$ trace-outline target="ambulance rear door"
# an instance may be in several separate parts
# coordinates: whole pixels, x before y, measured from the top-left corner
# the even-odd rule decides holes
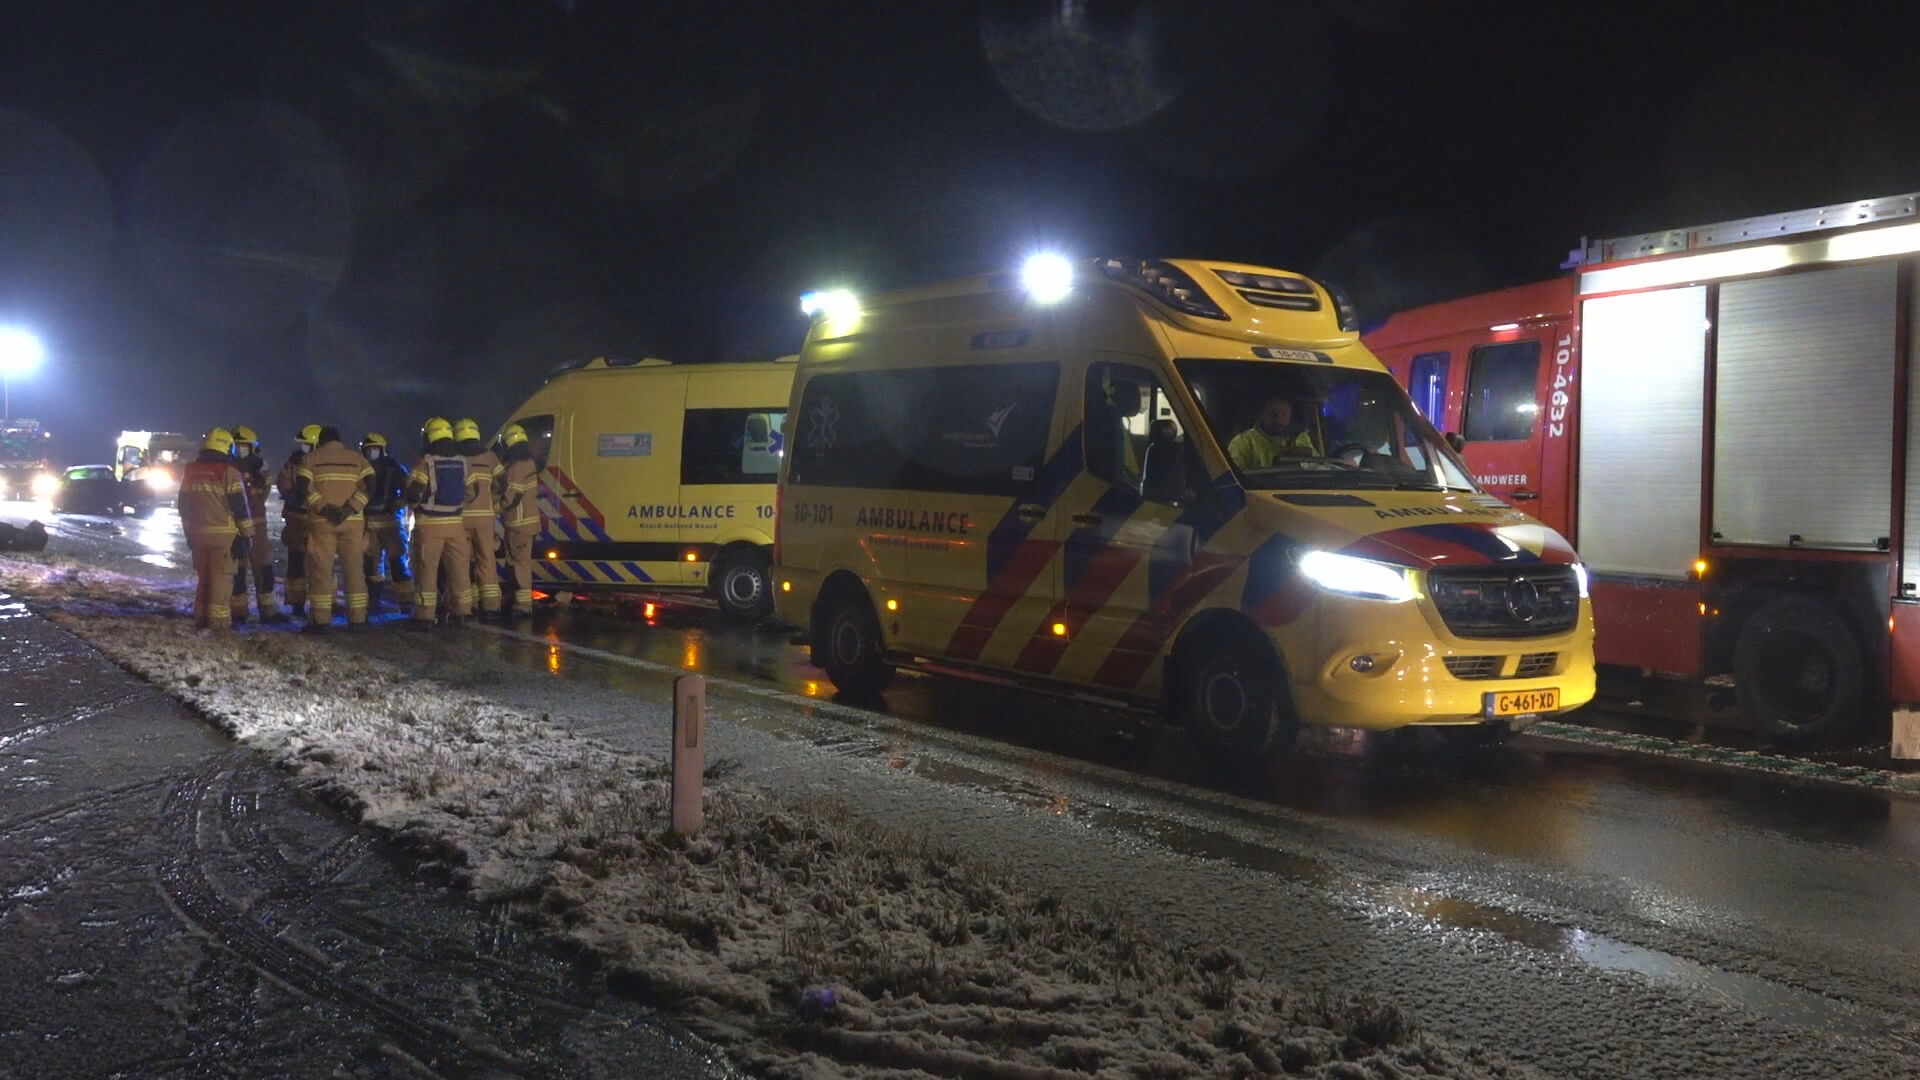
[[[591,585],[636,587],[685,584],[689,580],[680,533],[680,454],[687,375],[673,370],[581,374],[572,398],[571,470],[549,466],[563,518],[560,527],[577,535],[579,540],[562,546],[567,568]]]

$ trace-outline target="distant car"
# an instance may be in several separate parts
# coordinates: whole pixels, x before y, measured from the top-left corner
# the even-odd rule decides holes
[[[108,515],[131,512],[141,517],[151,516],[155,508],[155,499],[151,490],[143,484],[116,479],[111,465],[84,465],[67,468],[61,475],[61,483],[51,502],[56,513],[104,514]]]

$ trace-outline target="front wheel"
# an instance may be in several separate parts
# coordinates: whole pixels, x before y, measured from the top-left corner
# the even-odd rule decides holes
[[[1865,658],[1857,640],[1841,616],[1825,604],[1803,596],[1785,595],[1766,600],[1743,624],[1735,644],[1733,663],[1736,697],[1749,723],[1758,734],[1779,745],[1802,746],[1831,741],[1846,732],[1857,720],[1864,701],[1866,681]]]
[[[155,512],[156,508],[155,504],[151,503],[144,503],[136,506],[134,512],[135,516],[142,519],[151,518]]]
[[[711,583],[715,598],[722,611],[731,618],[750,625],[759,623],[772,614],[773,604],[770,564],[766,556],[756,549],[723,554],[716,562]]]
[[[814,662],[825,671],[836,687],[846,693],[858,695],[877,694],[891,684],[896,670],[885,659],[880,627],[870,602],[864,595],[847,590],[831,595],[823,600],[816,626]]]
[[[1177,686],[1174,707],[1201,751],[1219,766],[1240,767],[1259,763],[1291,745],[1299,728],[1284,697],[1278,663],[1267,644],[1248,633],[1211,633],[1187,643],[1176,656]]]

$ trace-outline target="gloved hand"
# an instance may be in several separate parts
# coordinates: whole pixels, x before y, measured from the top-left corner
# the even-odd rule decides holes
[[[250,553],[251,542],[247,536],[236,536],[232,546],[231,553],[236,560],[245,560]]]

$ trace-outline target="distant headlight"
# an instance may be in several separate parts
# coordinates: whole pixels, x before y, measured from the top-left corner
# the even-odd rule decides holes
[[[62,482],[55,474],[43,472],[35,474],[31,481],[30,488],[32,495],[35,499],[49,499],[57,493],[62,486]]]
[[[149,489],[157,493],[164,494],[173,490],[177,483],[171,474],[161,471],[146,474],[143,478],[144,482]]]
[[[1302,574],[1317,586],[1328,591],[1391,602],[1404,602],[1412,599],[1414,594],[1409,576],[1405,569],[1376,561],[1322,551],[1310,551],[1300,557],[1298,564]]]

